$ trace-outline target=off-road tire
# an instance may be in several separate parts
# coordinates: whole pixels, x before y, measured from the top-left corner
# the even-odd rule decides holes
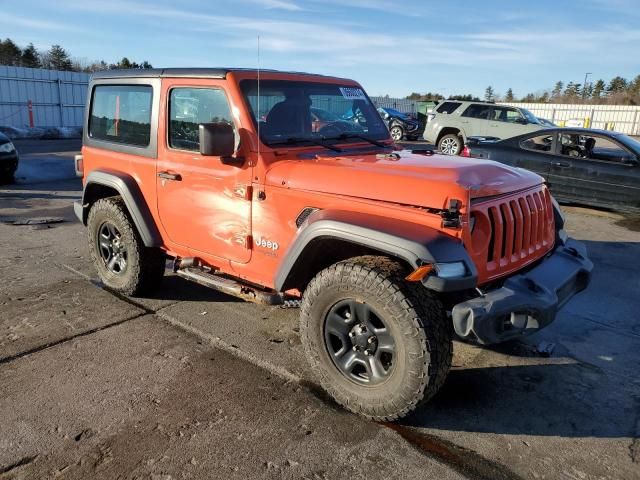
[[[300,319],[300,333],[306,356],[315,381],[342,406],[352,412],[377,421],[392,421],[402,418],[433,397],[443,384],[451,365],[452,355],[452,328],[442,304],[436,296],[421,285],[403,280],[408,272],[404,266],[388,257],[374,256],[361,256],[342,261],[323,270],[314,277],[305,290],[302,301]],[[398,355],[394,361],[393,370],[384,383],[367,386],[357,384],[345,376],[336,366],[330,357],[323,332],[325,318],[332,306],[346,298],[353,298],[368,304],[383,316],[398,348]]]
[[[438,143],[438,149],[441,153],[449,155],[458,155],[462,151],[463,147],[463,140],[459,135],[455,134],[449,134],[443,136]],[[455,142],[457,146],[454,150],[447,148],[446,144],[451,142]]]
[[[92,259],[100,279],[106,287],[124,295],[133,296],[151,293],[158,288],[163,278],[165,267],[165,254],[160,249],[145,247],[121,197],[110,197],[96,201],[91,207],[87,221],[89,245]],[[121,274],[115,274],[108,269],[99,252],[98,240],[99,230],[106,221],[113,224],[121,234],[122,242],[127,247],[127,265]]]

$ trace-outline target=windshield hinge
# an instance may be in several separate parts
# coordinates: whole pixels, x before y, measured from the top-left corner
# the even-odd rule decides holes
[[[461,221],[460,210],[462,203],[459,199],[450,199],[448,209],[442,210],[440,214],[442,218],[442,228],[460,228],[462,223]]]

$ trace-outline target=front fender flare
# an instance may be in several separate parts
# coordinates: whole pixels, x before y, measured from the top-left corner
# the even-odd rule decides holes
[[[354,212],[331,210],[319,210],[310,215],[300,228],[275,276],[274,283],[276,290],[282,291],[290,274],[304,251],[314,240],[322,238],[333,238],[369,248],[403,260],[414,269],[425,263],[448,262],[464,262],[469,274],[461,283],[459,279],[453,282],[455,290],[475,288],[477,281],[477,270],[462,243],[456,239],[430,227],[406,221]],[[427,287],[442,291],[449,291],[452,284],[434,277],[432,284],[424,283]]]

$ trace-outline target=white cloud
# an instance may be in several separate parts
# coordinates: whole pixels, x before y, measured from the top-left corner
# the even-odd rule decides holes
[[[25,17],[14,15],[5,12],[0,15],[0,24],[5,24],[14,27],[16,26],[30,28],[37,30],[69,30],[80,31],[77,27],[64,24],[57,21],[52,21],[42,20],[31,17]]]
[[[303,10],[298,4],[290,1],[282,0],[244,0],[246,1],[263,6],[264,8],[271,9],[277,9],[291,11],[299,11]]]

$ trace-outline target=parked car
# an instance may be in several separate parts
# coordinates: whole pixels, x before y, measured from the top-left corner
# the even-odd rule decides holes
[[[436,394],[451,367],[454,332],[463,339],[488,344],[523,337],[552,323],[559,308],[588,285],[592,266],[584,245],[566,236],[563,218],[540,176],[493,162],[419,154],[397,150],[381,117],[360,85],[353,80],[298,73],[236,69],[180,69],[100,71],[91,75],[84,121],[82,154],[76,158],[76,170],[83,179],[82,199],[74,203],[74,212],[86,227],[90,253],[99,277],[107,288],[125,295],[148,294],[160,285],[168,256],[177,276],[253,301],[270,304],[300,302],[300,338],[314,379],[339,403],[354,412],[379,421],[400,419]],[[354,114],[361,128],[330,136],[311,131],[311,108],[331,105]],[[526,212],[508,225],[498,225],[492,212],[534,198],[540,210]],[[190,99],[187,111],[176,109],[175,98]]]
[[[0,183],[9,183],[13,181],[16,170],[17,170],[19,159],[18,153],[14,145],[8,137],[2,133],[0,133]]]
[[[456,155],[460,153],[467,138],[473,136],[490,136],[500,138],[508,138],[530,132],[539,130],[546,127],[540,123],[535,115],[523,108],[498,105],[492,103],[448,100],[438,105],[433,112],[433,116],[427,124],[423,136],[426,141],[435,145],[441,153],[449,155]]]
[[[358,123],[351,121],[347,121],[336,114],[327,110],[315,107],[310,108],[312,127],[312,131],[319,133],[325,136],[334,136],[345,132],[354,131],[365,132],[364,128]]]
[[[557,200],[629,212],[640,213],[640,142],[626,135],[605,130],[556,128],[519,136],[501,141],[470,138],[463,152],[463,156],[483,158],[530,170],[544,177]]]
[[[424,126],[421,122],[407,114],[391,108],[381,107],[377,109],[389,129],[391,136],[394,141],[401,141],[404,137],[408,140],[416,140],[423,134]]]

